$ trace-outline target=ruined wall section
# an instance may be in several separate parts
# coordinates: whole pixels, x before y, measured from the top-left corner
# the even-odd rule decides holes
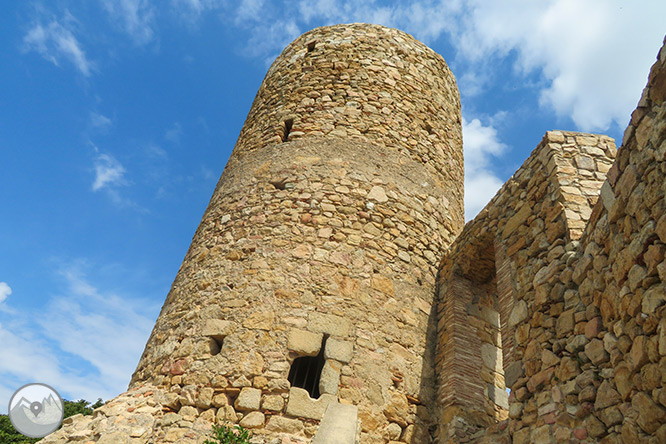
[[[608,137],[572,132],[550,131],[522,166],[475,219],[467,225],[445,257],[440,268],[438,310],[438,398],[441,408],[439,442],[454,442],[462,436],[479,438],[486,433],[485,427],[509,415],[513,418],[507,431],[520,436],[521,430],[546,425],[543,408],[546,398],[535,400],[539,387],[554,373],[553,347],[561,354],[550,329],[554,328],[565,310],[564,295],[567,288],[559,279],[566,274],[566,259],[570,258],[582,230],[580,223],[592,215],[591,207],[605,177],[594,170],[597,164],[610,165],[615,153],[614,143]],[[512,390],[510,404],[506,403],[505,382]],[[474,299],[477,292],[483,292],[487,297]],[[470,326],[476,326],[475,334],[470,337]],[[459,375],[461,367],[471,370]]]
[[[666,442],[666,261],[666,206],[664,182],[666,167],[666,49],[662,48],[657,61],[651,70],[647,86],[627,128],[622,146],[602,188],[601,201],[594,209],[592,222],[587,227],[575,260],[572,279],[576,286],[586,314],[584,324],[585,341],[579,341],[584,351],[578,355],[581,362],[581,375],[576,378],[577,383],[567,385],[563,391],[569,401],[579,401],[576,417],[584,420],[578,431],[580,436],[587,435],[589,441],[598,440],[605,443],[634,442]]]
[[[591,208],[594,198],[592,194],[610,160],[599,154],[595,159],[595,183],[589,186],[581,180],[569,189],[561,185],[558,193],[541,196],[539,202],[560,201],[565,207],[551,206],[554,212],[564,212],[568,230],[561,234],[559,225],[549,225],[548,208],[543,206],[536,215],[526,211],[523,216],[504,214],[498,223],[492,216],[504,193],[511,189],[511,180],[477,219],[468,225],[450,253],[464,256],[477,234],[495,228],[496,275],[502,321],[502,345],[507,358],[506,332],[510,333],[514,341],[510,359],[505,359],[505,380],[512,390],[509,402],[509,418],[504,436],[496,436],[498,426],[490,427],[484,432],[452,422],[462,437],[475,442],[552,443],[657,443],[666,442],[666,238],[666,103],[666,49],[662,48],[616,158],[601,186],[598,202]],[[547,139],[558,142],[566,152],[566,140],[571,136],[582,145],[593,146],[584,135],[564,134],[565,144],[557,134],[548,133]],[[502,306],[504,271],[509,269],[512,308]],[[578,162],[575,155],[571,157],[580,177],[588,177],[592,162]],[[583,205],[577,216],[566,210],[579,202]],[[598,137],[596,147],[607,153],[608,144]],[[513,239],[513,232],[526,234],[525,240]],[[581,234],[579,222],[590,217]],[[544,225],[537,223],[541,214],[545,214]],[[524,197],[531,195],[528,181]],[[539,168],[528,160],[529,169]],[[562,185],[561,175],[553,176]],[[474,256],[477,247],[472,247],[470,255]],[[554,160],[568,157],[563,153]]]

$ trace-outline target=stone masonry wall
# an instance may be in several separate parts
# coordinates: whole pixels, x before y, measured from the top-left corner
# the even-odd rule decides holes
[[[293,42],[273,64],[259,91],[240,136],[163,307],[131,383],[129,392],[110,402],[96,414],[100,421],[87,423],[75,420],[48,442],[62,442],[71,431],[101,443],[125,434],[135,421],[143,426],[131,430],[131,444],[164,442],[201,443],[212,422],[241,425],[253,430],[256,442],[310,442],[329,403],[337,402],[358,405],[361,443],[430,442],[435,404],[434,356],[435,334],[433,302],[438,258],[463,227],[462,193],[463,169],[459,101],[456,83],[442,58],[403,32],[372,25],[346,25],[315,29]],[[311,399],[306,389],[291,386],[288,376],[295,358],[318,355],[325,340],[319,399]]]
[[[662,48],[614,163],[610,166],[610,143],[591,136],[549,132],[545,139],[561,145],[563,151],[555,165],[559,171],[556,189],[540,197],[541,206],[529,199],[532,187],[526,182],[521,199],[528,198],[530,211],[512,210],[496,219],[512,198],[511,180],[477,218],[467,226],[446,257],[441,273],[445,289],[451,274],[465,275],[454,257],[473,257],[477,249],[473,240],[487,231],[494,233],[495,265],[504,354],[505,380],[510,389],[509,420],[482,430],[465,416],[471,406],[462,404],[455,415],[446,416],[439,442],[588,443],[666,443],[666,320],[666,261],[666,205],[664,179],[666,172],[666,49]],[[540,169],[533,163],[539,156],[539,148],[525,164],[533,174]],[[551,215],[557,212],[564,216],[565,232]],[[577,141],[580,149],[571,151],[570,137]],[[448,307],[445,298],[439,301],[440,312]],[[522,233],[526,239],[512,237],[511,233]],[[566,176],[573,175],[572,185],[566,183]],[[512,279],[501,278],[508,272]],[[514,177],[525,173],[523,168]]]
[[[487,433],[486,427],[510,414],[512,432],[545,423],[543,407],[533,398],[539,387],[553,375],[547,371],[556,357],[552,352],[542,352],[541,342],[555,340],[550,330],[563,321],[565,285],[561,283],[551,286],[545,284],[561,276],[560,257],[569,258],[585,223],[589,218],[605,176],[601,171],[608,170],[615,154],[614,142],[609,137],[551,130],[522,166],[475,219],[467,225],[442,261],[439,279],[437,372],[440,409],[439,442],[475,442]],[[506,402],[505,381],[512,390],[510,407]]]

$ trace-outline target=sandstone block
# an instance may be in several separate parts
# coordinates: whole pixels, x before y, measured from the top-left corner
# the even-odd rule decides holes
[[[483,343],[480,348],[481,353],[482,361],[487,368],[493,371],[500,373],[502,372],[502,351],[497,347],[491,344],[487,343]]]
[[[246,318],[243,322],[243,326],[246,328],[253,329],[270,330],[273,326],[275,316],[274,312],[270,311],[264,312],[257,312],[253,313]]]
[[[329,394],[322,394],[319,399],[314,400],[310,397],[308,392],[304,389],[296,387],[292,387],[289,392],[289,398],[287,402],[286,414],[292,416],[320,420],[330,402],[336,402],[336,397]]]
[[[403,427],[408,426],[407,418],[409,414],[409,405],[406,396],[401,393],[393,392],[388,402],[385,406],[383,412],[387,419],[398,424]]]
[[[351,323],[346,319],[340,316],[316,312],[310,312],[308,319],[308,330],[319,333],[326,333],[331,335],[345,337],[349,335],[351,331]]]
[[[642,392],[637,392],[632,398],[632,407],[638,414],[637,423],[646,433],[654,433],[664,421],[666,418],[666,410],[654,402],[649,396]]]
[[[621,398],[619,394],[613,387],[611,383],[606,380],[598,387],[596,400],[594,406],[597,411],[604,409],[611,406],[619,404],[621,402]]]
[[[315,356],[319,353],[322,343],[323,337],[323,333],[317,333],[295,329],[291,329],[288,333],[288,349],[302,355],[309,356]]]
[[[319,385],[320,393],[327,394],[336,395],[338,390],[340,370],[341,364],[333,360],[326,360],[322,369]]]
[[[192,406],[183,406],[179,411],[179,415],[180,415],[186,420],[193,421],[198,415],[198,409]]]
[[[628,354],[626,355],[625,360],[633,372],[641,368],[648,360],[647,348],[646,346],[647,340],[645,336],[637,336],[634,340],[630,350]]]
[[[567,336],[573,332],[575,324],[574,315],[574,309],[568,310],[560,314],[556,322],[555,328],[557,336],[561,338]]]
[[[523,366],[521,361],[515,361],[506,368],[504,376],[505,378],[505,383],[507,387],[511,388],[519,378],[523,376],[524,372]]]
[[[218,424],[223,423],[236,423],[237,419],[237,415],[233,407],[229,405],[225,405],[225,406],[218,408],[216,415],[216,421]]]
[[[276,411],[281,411],[284,406],[284,400],[282,396],[278,395],[265,395],[262,401],[261,408],[265,410]]]
[[[392,280],[390,278],[383,276],[379,274],[374,274],[372,278],[371,285],[372,283],[372,288],[377,290],[390,296],[394,296],[394,288]]]
[[[509,326],[513,327],[517,325],[526,319],[528,315],[528,310],[526,302],[520,299],[514,306],[510,314],[508,321]]]
[[[115,433],[105,434],[96,442],[103,444],[128,444],[130,439],[127,433],[121,432],[113,432]]]
[[[609,360],[609,355],[605,350],[603,342],[600,340],[595,338],[588,343],[585,347],[585,353],[590,360],[591,360],[594,365],[599,365]]]
[[[503,409],[508,409],[509,407],[508,399],[508,395],[505,389],[496,386],[492,384],[488,384],[487,389],[488,387],[488,395],[490,400],[492,401],[498,406]]]
[[[367,199],[372,200],[374,200],[380,203],[388,202],[388,198],[383,188],[379,186],[373,186],[370,191],[367,195]]]
[[[515,214],[508,220],[503,229],[502,236],[505,239],[527,220],[532,211],[530,205],[523,205],[516,214]]]
[[[240,392],[239,396],[236,400],[234,405],[237,410],[245,411],[252,410],[257,410],[260,408],[261,396],[261,390],[255,388],[249,387],[244,387]]]
[[[654,313],[658,307],[666,303],[666,284],[661,284],[659,285],[655,285],[648,289],[643,295],[641,308],[643,313],[650,314]]]
[[[201,332],[202,336],[208,336],[213,338],[217,340],[221,340],[230,334],[235,330],[236,326],[235,322],[219,319],[207,319],[203,327]]]
[[[279,416],[271,416],[266,426],[267,430],[281,433],[296,434],[303,432],[304,427],[302,422],[296,419],[292,419]]]
[[[214,392],[213,388],[209,387],[204,387],[199,390],[198,395],[196,399],[196,406],[203,409],[208,409],[211,405]]]
[[[346,363],[350,362],[352,358],[353,354],[353,344],[350,342],[339,340],[333,338],[329,338],[326,342],[324,353],[324,357],[327,359],[331,359]]]
[[[264,426],[265,417],[263,413],[254,411],[243,417],[239,423],[242,427],[249,428],[258,428]]]
[[[222,393],[219,393],[214,396],[212,400],[212,405],[217,408],[225,406],[229,404],[229,401],[226,394]]]

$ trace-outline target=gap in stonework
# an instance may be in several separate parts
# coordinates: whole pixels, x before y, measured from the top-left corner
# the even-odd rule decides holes
[[[326,341],[329,335],[324,335],[320,350],[317,356],[305,356],[297,358],[292,363],[288,377],[288,380],[292,387],[297,387],[305,389],[309,394],[311,398],[315,399],[319,398],[321,394],[319,388],[319,384],[322,370],[325,362],[324,353]]]

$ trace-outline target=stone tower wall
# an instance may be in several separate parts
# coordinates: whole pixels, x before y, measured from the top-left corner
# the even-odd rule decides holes
[[[313,30],[293,42],[274,63],[260,89],[241,134],[156,323],[130,387],[135,388],[147,383],[169,392],[167,407],[175,413],[239,423],[261,434],[289,433],[300,437],[311,437],[329,402],[357,404],[361,421],[361,443],[376,443],[402,439],[412,443],[428,440],[434,397],[434,329],[432,305],[439,256],[460,231],[463,222],[462,195],[463,170],[459,101],[455,81],[441,57],[403,32],[372,25],[347,25]],[[305,389],[292,387],[287,378],[294,358],[319,353],[326,336],[319,400],[312,400]]]

